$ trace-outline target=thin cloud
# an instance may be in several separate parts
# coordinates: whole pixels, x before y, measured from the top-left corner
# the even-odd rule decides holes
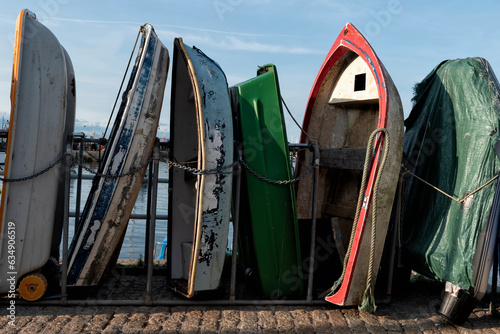
[[[293,47],[284,45],[274,44],[266,44],[258,42],[252,41],[246,41],[238,39],[234,37],[229,36],[227,39],[223,41],[218,45],[228,50],[248,51],[255,52],[275,53],[294,54],[323,54],[324,51],[315,50],[310,48],[298,47]]]
[[[130,25],[139,26],[143,24],[143,23],[136,22],[130,21],[119,21],[99,20],[89,20],[77,19],[69,18],[51,17],[50,19],[52,20],[68,22],[81,23],[103,24],[124,25]]]
[[[269,34],[248,33],[244,32],[227,31],[201,28],[190,26],[175,25],[161,24],[154,24],[154,28],[163,27],[169,27],[179,29],[191,30],[200,32],[204,32],[230,35],[249,36],[256,37],[269,36]],[[78,23],[93,24],[100,24],[121,25],[125,25],[140,26],[146,22],[122,21],[96,20],[89,20],[69,18],[54,17],[50,17],[50,20],[59,21]],[[280,34],[274,36],[292,36],[285,34]]]
[[[284,44],[264,43],[254,41],[254,38],[241,38],[233,36],[225,36],[214,38],[210,35],[188,34],[183,34],[178,32],[167,30],[156,30],[161,39],[167,38],[182,37],[185,42],[189,45],[195,45],[203,49],[208,47],[231,51],[244,51],[260,53],[302,54],[324,54],[324,50],[317,50],[309,48],[283,45]]]

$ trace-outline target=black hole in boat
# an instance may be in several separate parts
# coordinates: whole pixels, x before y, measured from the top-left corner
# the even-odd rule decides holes
[[[362,73],[362,74],[355,75],[354,86],[354,91],[364,91],[366,88],[366,73]]]

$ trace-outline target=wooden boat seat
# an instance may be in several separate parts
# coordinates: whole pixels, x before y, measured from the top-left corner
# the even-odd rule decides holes
[[[334,168],[338,169],[359,170],[363,170],[366,151],[366,149],[362,148],[320,148],[320,168]]]
[[[355,212],[355,207],[353,212],[353,206],[346,206],[335,204],[324,203],[322,206],[322,210],[321,211],[322,215],[330,216],[332,217],[343,218],[347,219],[354,220]],[[356,204],[355,202],[354,205]]]

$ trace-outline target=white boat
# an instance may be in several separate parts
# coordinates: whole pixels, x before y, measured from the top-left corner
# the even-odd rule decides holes
[[[30,176],[45,169],[62,157],[65,149],[66,133],[72,129],[74,122],[75,103],[74,74],[71,62],[68,55],[55,36],[43,25],[37,21],[34,13],[24,8],[19,15],[16,24],[16,35],[11,92],[11,113],[5,163],[4,177],[8,179],[16,179]],[[33,273],[45,265],[49,259],[53,237],[54,221],[59,214],[56,208],[59,189],[59,182],[62,176],[61,163],[40,176],[20,182],[4,182],[1,201],[0,293],[11,293],[16,281],[22,280],[19,285],[19,290],[22,297],[28,300],[35,300],[43,296],[47,287],[46,279],[39,273]]]
[[[168,285],[181,294],[189,298],[193,297],[196,292],[216,289],[219,285],[226,252],[231,204],[232,175],[217,172],[192,174],[182,168],[174,167],[170,169],[169,198],[169,215],[167,265]],[[233,163],[233,129],[231,109],[227,83],[225,75],[219,66],[198,49],[185,46],[181,38],[177,38],[174,42],[173,71],[171,102],[171,144],[170,159],[177,163],[202,170],[211,170],[223,168]],[[223,171],[231,173],[231,168]]]
[[[142,36],[140,48],[118,113],[107,144],[104,157],[98,172],[107,176],[121,175],[140,168],[140,170],[124,177],[102,177],[96,175],[88,198],[69,251],[68,286],[93,286],[98,284],[107,266],[113,265],[114,255],[121,247],[130,215],[141,187],[154,144],[162,105],[169,63],[168,51],[158,38],[151,25],[145,24],[140,31]]]

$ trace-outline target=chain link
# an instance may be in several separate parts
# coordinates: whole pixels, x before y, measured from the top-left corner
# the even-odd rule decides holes
[[[298,181],[310,173],[315,167],[315,165],[310,166],[304,173],[294,179],[284,180],[273,180],[263,176],[254,170],[245,162],[240,158],[230,165],[217,168],[204,170],[191,167],[166,159],[159,159],[160,162],[167,163],[170,167],[174,167],[185,170],[193,174],[199,175],[218,174],[226,174],[233,173],[235,168],[240,164],[250,173],[257,178],[263,181],[271,184],[286,185]],[[79,164],[78,160],[69,153],[66,152],[59,158],[47,167],[44,169],[32,175],[18,178],[0,178],[0,181],[5,182],[20,182],[36,178],[47,172],[56,166],[64,160],[66,156],[71,156],[71,166],[80,166],[88,172],[96,176],[111,179],[130,176],[142,170],[150,164],[155,158],[153,157],[138,167],[132,169],[125,173],[112,175],[100,173],[88,167],[83,164]],[[233,169],[230,171],[226,170]]]
[[[258,173],[254,170],[247,164],[241,159],[239,161],[245,169],[257,178],[261,180],[271,184],[284,185],[292,183],[298,181],[304,177],[312,171],[313,171],[316,166],[314,165],[310,166],[304,173],[293,179],[285,180],[273,180],[265,177]]]
[[[238,160],[233,163],[233,164],[226,166],[215,168],[213,169],[203,170],[192,167],[187,166],[167,159],[160,159],[161,162],[167,163],[170,167],[174,167],[185,170],[193,174],[201,175],[214,174],[225,174],[232,173],[235,171],[225,172],[225,170],[234,168],[235,167],[239,164]]]
[[[0,177],[0,181],[5,182],[20,182],[30,180],[42,175],[43,174],[47,172],[56,166],[64,160],[66,156],[71,155],[71,154],[66,152],[59,158],[54,162],[44,169],[32,175],[24,177],[16,178],[4,178]]]

